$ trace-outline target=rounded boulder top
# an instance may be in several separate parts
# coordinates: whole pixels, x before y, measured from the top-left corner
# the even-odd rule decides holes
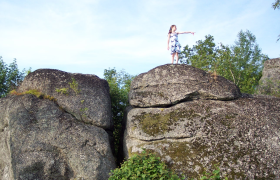
[[[35,90],[44,94],[51,96],[55,98],[59,106],[69,113],[76,117],[80,121],[94,125],[106,129],[112,129],[113,125],[111,113],[111,104],[109,92],[109,88],[108,84],[106,80],[102,79],[95,75],[84,74],[74,73],[70,73],[58,70],[52,69],[39,69],[27,75],[22,83],[17,90],[20,94],[21,93],[31,90]]]
[[[132,106],[141,107],[161,107],[173,105],[185,101],[195,99],[229,100],[235,99],[241,96],[241,93],[238,87],[232,82],[221,76],[217,75],[213,73],[208,73],[202,70],[189,65],[179,64],[174,65],[172,64],[168,64],[159,66],[145,73],[140,74],[132,81],[129,96],[129,101]]]

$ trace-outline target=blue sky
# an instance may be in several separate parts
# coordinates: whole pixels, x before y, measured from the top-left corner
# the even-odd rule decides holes
[[[52,68],[74,73],[95,74],[102,78],[104,70],[110,68],[123,69],[131,75],[136,75],[147,71],[157,66],[171,62],[170,53],[167,49],[167,33],[172,23],[177,26],[178,31],[192,31],[196,32],[194,36],[187,34],[179,35],[179,41],[182,46],[188,45],[192,46],[209,34],[214,36],[215,42],[229,45],[233,45],[239,31],[249,30],[255,35],[262,52],[272,58],[280,57],[280,41],[276,42],[277,38],[280,33],[280,10],[273,10],[272,5],[276,0],[237,0],[233,1],[215,0],[133,0],[45,0],[0,0],[0,54],[5,62],[9,64],[16,58],[20,69],[32,67],[32,71],[41,68]]]

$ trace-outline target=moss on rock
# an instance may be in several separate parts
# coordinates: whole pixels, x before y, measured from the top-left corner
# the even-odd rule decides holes
[[[174,124],[180,120],[182,121],[185,119],[182,119],[188,117],[186,118],[192,119],[196,117],[200,117],[200,115],[196,113],[195,113],[193,109],[189,109],[191,110],[176,110],[165,114],[163,113],[154,114],[150,113],[143,113],[139,115],[134,116],[134,118],[138,120],[142,130],[147,134],[153,136],[160,134],[163,134],[170,131],[170,126]]]

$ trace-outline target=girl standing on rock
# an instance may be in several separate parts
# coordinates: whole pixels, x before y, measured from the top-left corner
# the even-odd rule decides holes
[[[171,39],[171,51],[172,59],[171,63],[173,64],[174,60],[174,56],[176,55],[176,64],[178,64],[178,54],[181,53],[181,49],[180,51],[181,46],[179,42],[178,41],[178,34],[186,34],[190,33],[194,35],[195,32],[176,32],[177,28],[176,29],[176,25],[171,25],[170,29],[169,30],[168,35],[167,50],[169,50],[169,43]]]

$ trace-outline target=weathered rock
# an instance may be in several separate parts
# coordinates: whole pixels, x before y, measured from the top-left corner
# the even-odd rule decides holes
[[[280,97],[280,58],[274,58],[276,59],[272,59],[265,61],[264,66],[264,68],[262,72],[262,77],[260,80],[260,84],[258,89],[260,94],[266,94],[277,95],[277,93]]]
[[[47,180],[84,179],[101,180],[108,179],[110,170],[115,169],[115,163],[110,146],[108,135],[104,129],[79,121],[73,116],[66,112],[55,103],[48,100],[40,99],[33,95],[24,95],[20,96],[12,96],[8,98],[0,98],[0,179],[10,180],[14,179],[27,180]]]
[[[179,64],[181,65],[173,65],[169,64],[165,65],[159,66],[145,73],[140,74],[132,81],[131,86],[131,90],[129,94],[129,101],[130,105],[140,107],[170,106],[182,101],[194,99],[205,99],[226,100],[230,100],[235,99],[241,96],[239,88],[232,82],[220,76],[214,76],[204,71],[194,67],[187,65]]]
[[[139,153],[143,148],[158,155],[173,169],[179,173],[183,173],[189,178],[199,178],[202,173],[208,169],[210,173],[215,169],[214,165],[217,164],[220,168],[222,175],[230,178],[228,179],[280,179],[280,109],[280,98],[275,98],[267,96],[250,96],[253,98],[240,98],[236,100],[228,101],[204,100],[194,100],[181,103],[168,108],[135,108],[130,110],[127,114],[125,135],[124,140],[125,157],[131,157],[132,154]]]
[[[18,89],[18,92],[24,92],[30,90],[35,89],[43,93],[54,97],[57,99],[57,103],[65,110],[70,113],[74,116],[81,121],[106,129],[112,129],[113,125],[111,111],[111,104],[109,92],[109,87],[107,81],[101,79],[94,75],[77,74],[73,74],[57,70],[49,69],[40,69],[33,72],[26,76],[24,80]],[[64,88],[68,92],[57,92],[57,90]],[[69,83],[78,85],[71,88]]]

